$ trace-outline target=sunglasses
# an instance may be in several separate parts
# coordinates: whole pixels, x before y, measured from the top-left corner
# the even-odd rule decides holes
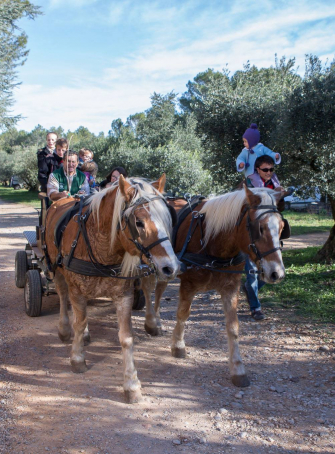
[[[268,172],[273,172],[274,170],[273,166],[272,168],[259,168],[259,170],[260,170],[267,173]]]

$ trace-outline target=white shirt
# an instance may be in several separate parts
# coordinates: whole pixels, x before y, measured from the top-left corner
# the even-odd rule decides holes
[[[51,173],[48,180],[47,187],[47,194],[50,199],[50,195],[54,192],[60,192],[59,189],[59,183],[57,179],[55,178],[53,173]],[[83,190],[88,196],[90,193],[90,189],[89,184],[86,178],[80,189],[81,190]],[[68,181],[68,185],[71,187],[74,175],[70,176],[67,177]],[[64,174],[67,176],[65,169],[64,170]]]

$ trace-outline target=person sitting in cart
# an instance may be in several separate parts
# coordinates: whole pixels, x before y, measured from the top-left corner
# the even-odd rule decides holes
[[[90,188],[88,182],[84,173],[77,169],[79,163],[78,154],[74,151],[70,150],[64,154],[63,167],[60,168],[51,173],[48,180],[47,189],[47,196],[53,201],[59,200],[59,199],[72,196],[78,193],[88,195],[90,192]]]

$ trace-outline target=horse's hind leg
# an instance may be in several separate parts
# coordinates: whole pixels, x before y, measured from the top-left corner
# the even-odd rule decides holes
[[[183,281],[180,286],[179,297],[179,302],[177,312],[177,322],[175,327],[173,331],[172,339],[171,352],[173,357],[180,358],[185,358],[186,354],[184,338],[185,324],[190,314],[191,310],[191,304],[194,296],[196,292],[191,286],[187,285],[183,285]]]
[[[73,321],[74,337],[72,345],[71,356],[71,365],[73,373],[81,373],[86,371],[87,369],[84,352],[84,333],[87,326],[87,301],[85,297],[75,290],[71,288],[70,293],[70,299],[72,306],[74,318]]]
[[[159,305],[162,294],[168,284],[165,282],[161,283],[157,283],[155,276],[151,276],[142,280],[142,290],[143,290],[146,302],[146,308],[145,329],[147,333],[153,336],[161,335],[161,325],[159,315]],[[158,313],[154,309],[151,300],[151,295],[154,288],[156,284],[155,297],[155,308],[158,307]]]
[[[226,328],[228,340],[229,354],[229,364],[232,383],[238,387],[246,387],[250,385],[250,382],[246,374],[245,370],[239,350],[239,325],[237,313],[237,306],[238,300],[236,287],[226,286],[220,291],[222,299],[226,322]]]
[[[59,271],[56,271],[54,279],[56,287],[57,292],[60,300],[60,312],[58,328],[58,335],[60,339],[64,342],[70,340],[71,336],[71,328],[69,320],[68,311],[68,305],[69,301],[68,294],[68,287],[64,277]]]

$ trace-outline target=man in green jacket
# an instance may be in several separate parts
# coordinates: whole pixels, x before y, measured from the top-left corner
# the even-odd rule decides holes
[[[83,194],[89,194],[90,190],[88,182],[84,173],[77,169],[79,161],[77,152],[69,150],[64,156],[63,160],[64,162],[62,167],[50,174],[47,186],[47,193],[49,198],[54,201],[67,197],[72,196],[78,193]]]

